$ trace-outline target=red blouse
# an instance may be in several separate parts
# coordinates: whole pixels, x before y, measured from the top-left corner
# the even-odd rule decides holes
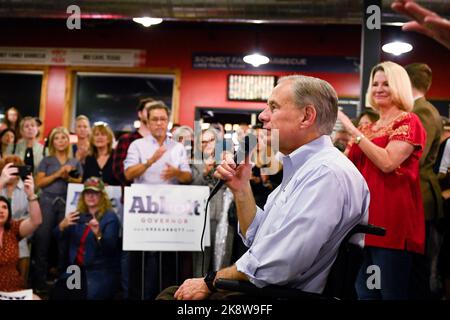
[[[384,173],[369,160],[356,143],[351,146],[349,157],[367,181],[371,197],[369,211],[369,223],[386,228],[386,235],[382,237],[370,235],[366,235],[365,242],[366,246],[397,249],[423,253],[425,237],[424,216],[420,187],[419,168],[419,160],[424,148],[426,139],[426,132],[416,114],[403,112],[386,127],[375,129],[373,124],[361,128],[360,131],[377,146],[385,148],[391,140],[406,141],[414,146],[414,151],[397,169],[389,173]]]
[[[11,228],[8,230],[4,230],[3,237],[3,244],[0,248],[0,291],[11,292],[25,289],[25,284],[23,279],[20,275],[17,268],[19,257],[19,247],[18,243],[21,239],[19,231],[19,227],[23,220],[11,220]]]

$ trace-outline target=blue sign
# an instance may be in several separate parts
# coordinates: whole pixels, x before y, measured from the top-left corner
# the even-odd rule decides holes
[[[331,57],[309,56],[269,56],[270,62],[267,64],[259,66],[257,69],[251,65],[244,62],[242,56],[238,55],[216,54],[194,53],[192,60],[192,68],[197,69],[236,70],[280,71],[292,71],[315,72],[348,73],[359,73],[359,58],[353,57]]]

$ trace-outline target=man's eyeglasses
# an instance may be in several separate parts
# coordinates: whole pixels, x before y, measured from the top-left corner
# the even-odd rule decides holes
[[[161,122],[167,122],[168,120],[168,118],[150,118],[150,121],[156,123],[160,121]]]

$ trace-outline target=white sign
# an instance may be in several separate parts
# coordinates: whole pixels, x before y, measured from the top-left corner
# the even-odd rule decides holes
[[[6,292],[0,291],[0,300],[33,300],[33,294],[31,289],[27,289],[29,290],[25,290],[10,292]]]
[[[205,218],[204,214],[206,202],[209,195],[209,190],[208,186],[156,185],[134,184],[130,187],[125,187],[124,198],[123,250],[136,251],[200,251],[200,242]],[[209,219],[209,209],[208,211],[208,219],[206,219],[206,228],[202,246],[210,246]]]
[[[108,66],[123,67],[135,67],[144,66],[146,62],[146,50],[113,49],[99,49],[77,48],[45,48],[17,47],[13,48],[7,47],[0,47],[0,64],[27,64],[50,65]]]
[[[66,209],[65,213],[66,217],[70,212],[76,211],[79,198],[84,187],[83,184],[69,183],[68,186],[66,201]],[[123,208],[121,202],[121,198],[122,194],[120,186],[105,186],[105,189],[111,201],[114,210],[118,216],[121,223],[123,219]]]

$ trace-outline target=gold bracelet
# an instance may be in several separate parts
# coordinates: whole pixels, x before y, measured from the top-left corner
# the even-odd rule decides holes
[[[360,135],[358,135],[355,139],[355,144],[359,144],[363,138],[364,138],[366,137],[362,134]]]

